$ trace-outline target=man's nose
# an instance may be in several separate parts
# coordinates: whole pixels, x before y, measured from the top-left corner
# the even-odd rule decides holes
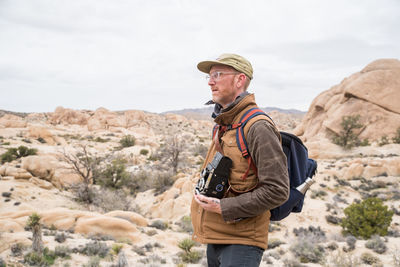
[[[215,84],[215,83],[214,79],[210,77],[208,81],[208,85],[210,85],[210,86]]]

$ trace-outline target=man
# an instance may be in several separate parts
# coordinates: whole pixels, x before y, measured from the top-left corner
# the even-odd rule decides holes
[[[256,116],[249,121],[244,128],[245,137],[248,144],[251,157],[257,169],[250,167],[248,161],[243,158],[236,142],[236,130],[224,130],[220,127],[213,140],[207,154],[203,168],[212,161],[217,151],[230,158],[233,162],[229,178],[229,190],[222,199],[213,198],[200,194],[195,194],[191,207],[191,214],[194,231],[193,240],[207,244],[207,256],[208,266],[259,266],[263,253],[268,243],[268,230],[270,214],[269,210],[281,205],[286,201],[289,195],[289,181],[285,156],[281,148],[279,131],[263,116]],[[249,61],[239,55],[231,54],[223,54],[217,60],[200,62],[197,66],[199,70],[208,74],[208,81],[212,94],[212,101],[215,105],[213,116],[217,125],[224,126],[231,125],[239,122],[242,115],[251,108],[257,107],[253,94],[248,93],[247,89],[253,76],[253,70]]]

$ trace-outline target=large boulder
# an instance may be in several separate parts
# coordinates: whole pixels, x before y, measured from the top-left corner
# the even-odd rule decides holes
[[[106,216],[99,215],[94,217],[84,218],[80,218],[77,222],[75,228],[75,232],[87,235],[108,235],[113,237],[116,239],[127,239],[134,242],[137,242],[141,240],[139,231],[136,226],[124,219],[117,218]]]
[[[396,59],[382,59],[373,62],[366,66],[363,70],[344,79],[341,83],[322,93],[315,98],[302,122],[293,132],[298,135],[306,142],[315,140],[322,137],[329,139],[334,134],[339,134],[342,129],[341,123],[344,116],[355,115],[360,115],[360,123],[365,126],[358,133],[360,139],[367,139],[371,141],[379,140],[385,135],[391,138],[396,134],[396,130],[400,127],[400,88],[400,61]]]
[[[99,108],[95,111],[94,115],[89,118],[88,123],[88,130],[92,131],[99,130],[109,130],[110,127],[123,127],[125,123],[124,119],[116,113],[108,110],[104,108]]]
[[[5,114],[4,116],[0,117],[0,126],[4,127],[5,128],[25,128],[27,124],[27,122],[21,117],[15,115],[9,114]]]
[[[35,139],[39,139],[40,138],[50,145],[52,145],[56,144],[57,140],[56,139],[47,128],[40,126],[33,126],[33,125],[28,127],[28,136]]]
[[[57,107],[56,109],[51,116],[50,120],[49,121],[53,124],[69,124],[86,125],[90,116],[90,115],[82,111],[72,110],[73,109],[68,109],[61,107]]]

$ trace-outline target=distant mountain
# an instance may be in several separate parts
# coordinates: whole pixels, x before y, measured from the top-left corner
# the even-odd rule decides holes
[[[160,114],[171,113],[182,115],[186,117],[197,119],[211,119],[211,115],[213,111],[214,107],[212,104],[211,106],[203,108],[189,109],[187,109],[168,111]],[[294,109],[284,109],[273,107],[263,107],[265,108],[260,108],[267,113],[271,112],[272,111],[276,111],[280,113],[288,114],[303,115],[307,112]]]
[[[21,117],[25,117],[30,113],[17,112],[2,110],[0,110],[0,117],[5,116],[3,115],[10,114],[15,115]]]

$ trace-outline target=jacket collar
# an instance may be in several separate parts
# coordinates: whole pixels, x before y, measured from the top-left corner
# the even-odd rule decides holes
[[[244,92],[236,98],[236,100],[226,108],[224,109],[220,109],[220,113],[217,114],[215,109],[213,115],[215,115],[214,120],[217,124],[222,125],[229,125],[233,123],[236,116],[242,111],[246,108],[251,105],[256,105],[255,100],[254,94],[251,94],[247,92]]]

